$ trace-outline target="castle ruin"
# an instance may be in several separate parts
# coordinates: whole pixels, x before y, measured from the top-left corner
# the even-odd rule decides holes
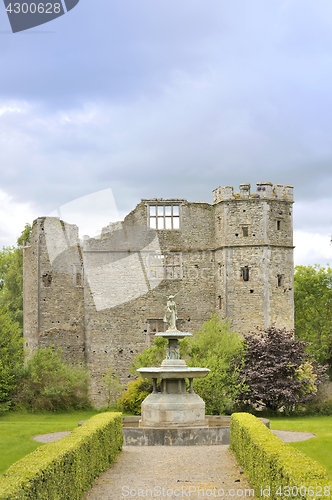
[[[130,364],[136,355],[151,344],[155,333],[167,329],[163,321],[165,305],[159,294],[168,295],[182,291],[177,297],[178,330],[196,332],[212,313],[230,320],[232,329],[242,333],[254,330],[255,326],[267,327],[275,323],[277,327],[293,328],[293,228],[292,219],[293,187],[259,181],[255,194],[250,193],[250,184],[241,184],[238,193],[231,187],[219,187],[213,191],[213,203],[189,202],[184,199],[144,199],[125,218],[123,222],[112,223],[102,230],[100,237],[79,239],[77,226],[68,224],[56,217],[40,217],[34,221],[30,243],[24,249],[24,334],[28,352],[33,353],[38,347],[54,345],[62,348],[66,361],[80,363],[85,362],[91,373],[91,396],[97,407],[105,404],[106,392],[101,379],[111,365],[124,384],[134,377],[129,372]]]

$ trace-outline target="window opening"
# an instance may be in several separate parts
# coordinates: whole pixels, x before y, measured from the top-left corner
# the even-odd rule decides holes
[[[149,205],[149,227],[152,229],[165,230],[180,229],[180,216],[179,205]]]
[[[243,281],[249,281],[249,268],[246,266],[241,268],[241,277]]]
[[[166,254],[149,254],[149,263],[148,267],[149,273],[149,279],[180,279],[183,277],[182,272],[182,259],[180,253],[170,253]]]
[[[278,283],[278,287],[282,287],[284,284],[284,282],[283,275],[279,274],[277,276]]]
[[[73,264],[73,286],[79,287],[83,286],[83,270],[80,264]]]
[[[242,233],[243,237],[248,237],[249,233],[249,230],[248,226],[242,226]]]
[[[217,305],[219,305],[219,309],[221,309],[222,304],[222,300],[221,296],[218,296],[218,300],[219,304]]]
[[[52,279],[52,275],[47,273],[44,273],[42,276],[44,286],[46,287],[50,287],[51,285]]]
[[[280,230],[281,228],[281,221],[279,220],[277,220],[277,230]]]

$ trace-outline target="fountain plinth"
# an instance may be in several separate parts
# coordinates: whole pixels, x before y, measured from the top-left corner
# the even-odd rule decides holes
[[[141,419],[139,423],[140,427],[162,427],[166,428],[179,427],[205,427],[208,425],[205,417],[205,402],[194,392],[193,385],[193,379],[206,376],[210,370],[206,368],[187,367],[185,360],[180,359],[180,352],[178,340],[185,337],[192,336],[190,332],[181,332],[173,328],[163,332],[156,333],[156,336],[160,336],[168,339],[168,345],[166,349],[166,359],[164,359],[160,367],[155,367],[141,368],[137,370],[143,377],[152,379],[153,383],[153,392],[142,402],[141,409]],[[157,392],[157,380],[161,379],[161,392]],[[186,387],[186,379],[189,379],[189,393]]]

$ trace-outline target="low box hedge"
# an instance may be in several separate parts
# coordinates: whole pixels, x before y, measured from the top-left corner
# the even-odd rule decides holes
[[[332,483],[325,468],[299,451],[284,443],[275,435],[257,418],[250,414],[244,413],[234,413],[231,417],[231,444],[230,448],[234,453],[238,462],[244,469],[249,478],[256,497],[267,499],[296,498],[303,499],[328,498],[332,496]]]
[[[122,427],[122,413],[106,413],[96,415],[62,439],[42,446],[14,464],[0,476],[0,500],[38,499],[43,500],[77,500],[81,498],[84,492],[91,486],[98,475],[109,467],[122,447],[123,442]]]

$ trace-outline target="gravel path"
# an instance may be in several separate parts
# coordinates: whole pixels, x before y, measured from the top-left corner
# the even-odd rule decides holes
[[[48,434],[38,435],[33,437],[32,439],[38,442],[44,443],[44,444],[59,440],[64,437],[70,434],[71,431],[63,431],[61,432],[57,432]]]
[[[229,451],[227,445],[217,445],[213,446],[148,446],[144,447],[124,446],[117,459],[108,470],[97,479],[95,484],[83,500],[121,500],[137,498],[155,498],[186,497],[197,498],[209,496],[218,499],[229,498],[239,490],[238,496],[244,496],[245,489],[250,488],[246,479],[241,473],[236,461]]]
[[[294,442],[303,441],[316,437],[316,434],[309,432],[290,431],[282,430],[271,430],[271,432],[278,436],[282,441],[287,443],[290,442]]]

